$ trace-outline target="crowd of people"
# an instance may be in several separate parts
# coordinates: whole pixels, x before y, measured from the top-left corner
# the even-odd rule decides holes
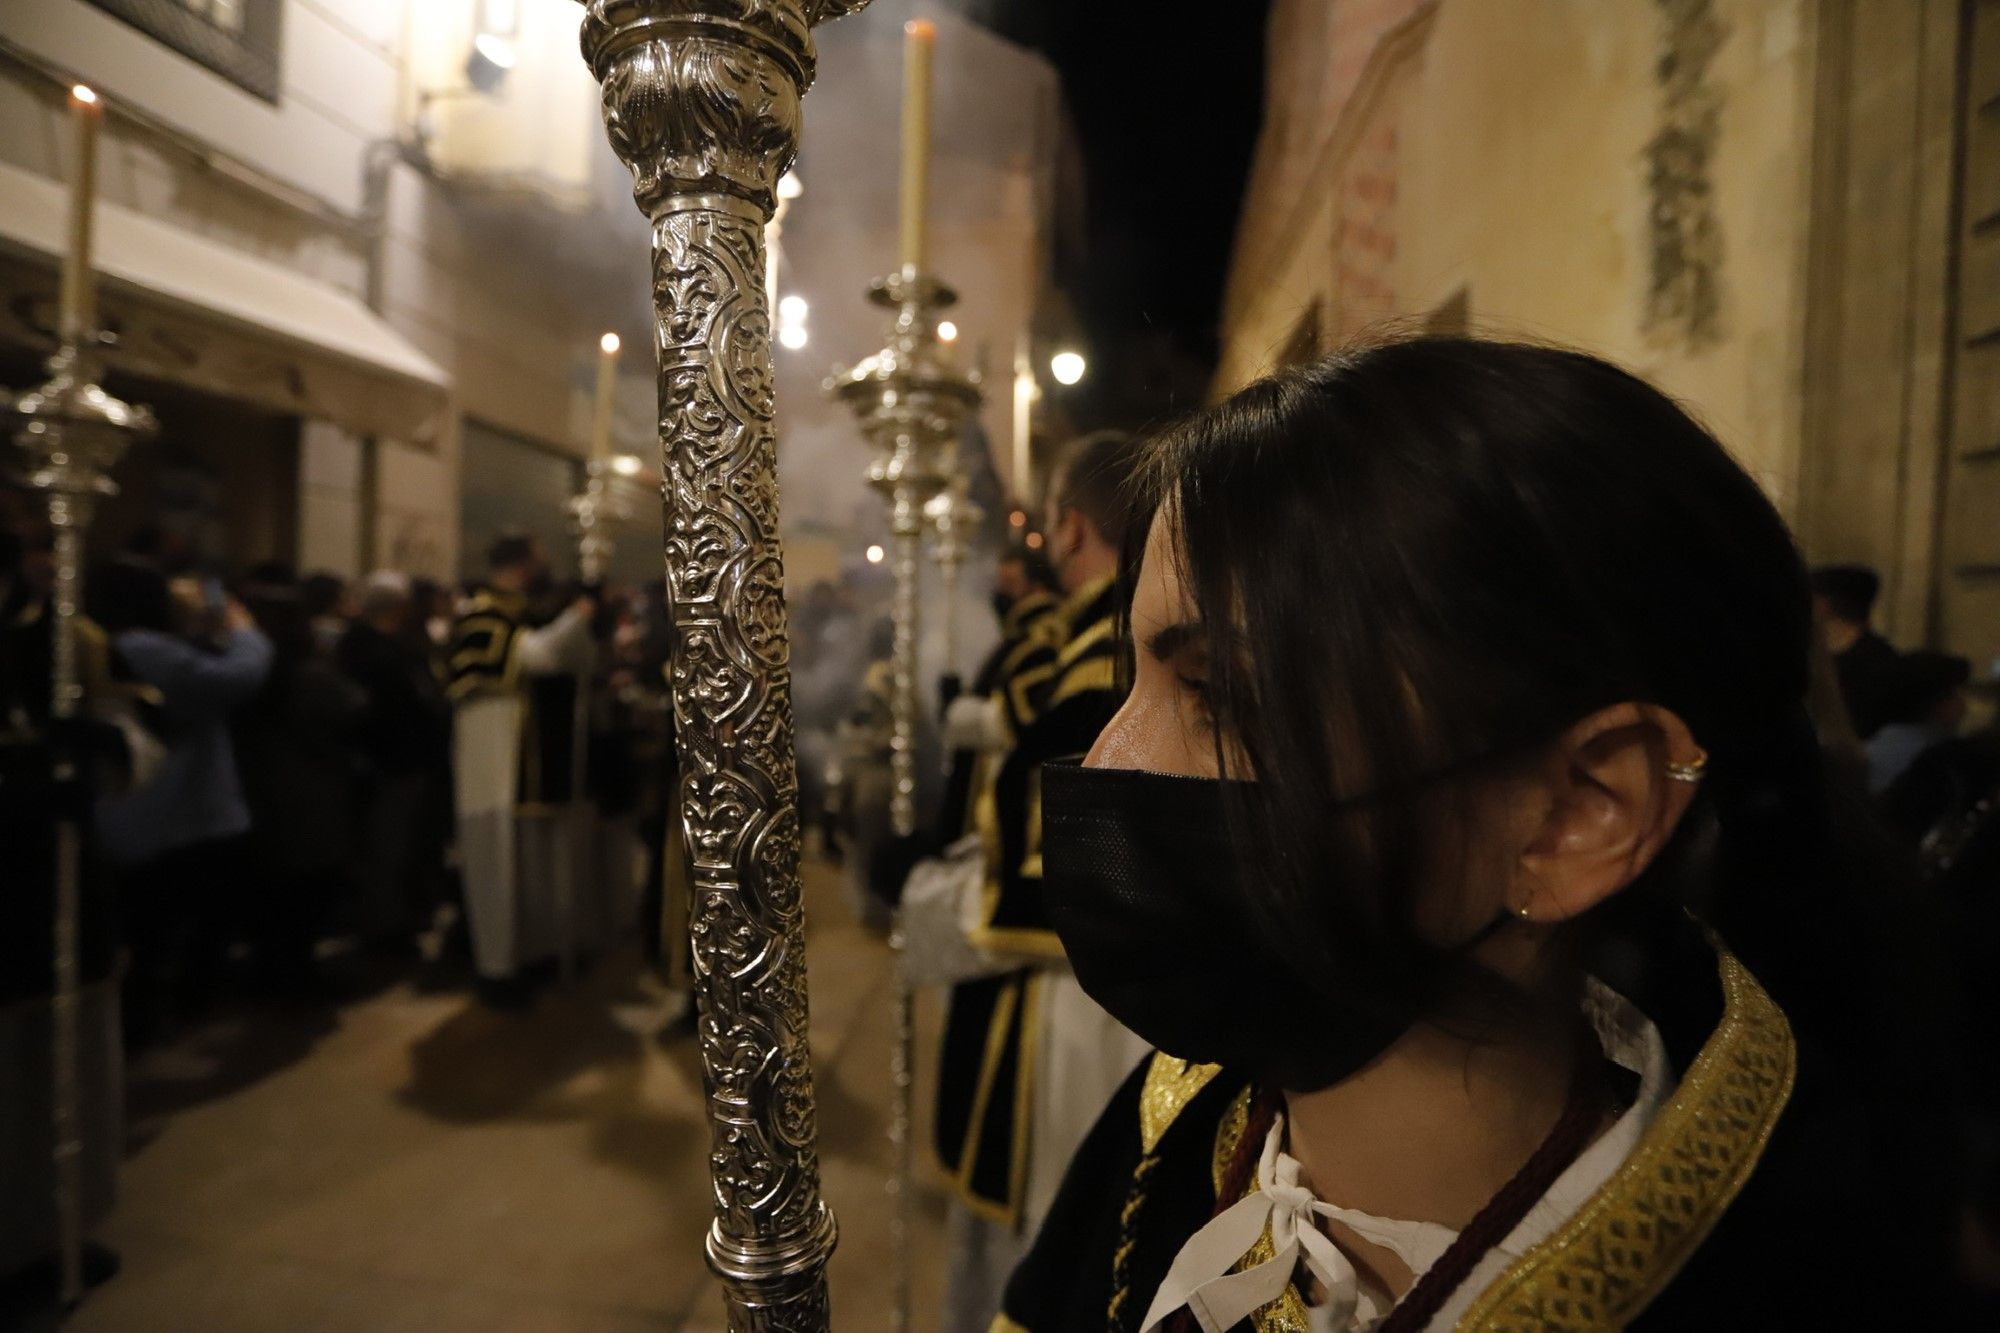
[[[396,976],[423,964],[441,977],[463,963],[486,1004],[515,1008],[562,965],[588,959],[637,927],[655,962],[678,963],[659,926],[667,885],[672,729],[664,666],[670,637],[662,589],[558,588],[536,540],[510,534],[492,544],[486,576],[458,589],[384,570],[355,582],[268,561],[223,578],[166,533],[147,532],[87,567],[76,635],[80,706],[67,724],[52,719],[54,547],[49,530],[24,506],[0,532],[0,836],[10,862],[0,985],[12,1005],[46,998],[53,984],[50,938],[58,818],[83,827],[82,936],[85,988],[117,987],[124,1052],[135,1056],[198,1024],[228,998],[322,1001],[333,997],[328,959],[361,957],[370,977]]]
[[[1445,1327],[1981,1327],[2000,1299],[2000,994],[2000,738],[1991,689],[1963,658],[1894,648],[1873,625],[1879,578],[1855,565],[1807,569],[1775,508],[1714,438],[1652,387],[1588,355],[1467,339],[1413,338],[1282,373],[1151,437],[1104,432],[1070,443],[1050,471],[1038,545],[1004,552],[994,593],[1001,640],[970,682],[948,681],[936,735],[950,773],[922,836],[888,835],[885,785],[854,770],[885,764],[886,669],[854,673],[844,740],[800,734],[842,780],[806,784],[875,925],[900,906],[908,975],[950,985],[931,1127],[951,1193],[945,1329],[1230,1329],[1266,1325],[1357,1333]],[[28,884],[51,877],[53,817],[85,819],[95,906],[84,971],[101,982],[123,954],[127,1042],[140,1046],[199,1014],[221,987],[308,988],[331,939],[402,958],[425,936],[463,953],[484,1002],[506,1008],[637,921],[655,962],[679,963],[664,592],[557,586],[532,538],[496,540],[477,585],[451,590],[380,572],[354,585],[268,563],[221,582],[153,537],[92,568],[81,645],[86,720],[68,729],[48,722],[51,544],[32,526],[0,538],[0,833]],[[887,650],[879,627],[823,589],[803,598],[795,649],[806,674],[846,628],[858,659]],[[47,990],[48,894],[4,895],[10,993]],[[1825,1257],[1854,1250],[1857,1227],[1880,1277],[1828,1281]],[[50,752],[82,760],[87,782],[58,781]]]

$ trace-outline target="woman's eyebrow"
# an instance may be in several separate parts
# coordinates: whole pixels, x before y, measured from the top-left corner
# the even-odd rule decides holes
[[[1165,662],[1179,654],[1183,649],[1203,636],[1203,629],[1199,621],[1188,620],[1170,624],[1152,634],[1146,641],[1147,652],[1156,660]]]

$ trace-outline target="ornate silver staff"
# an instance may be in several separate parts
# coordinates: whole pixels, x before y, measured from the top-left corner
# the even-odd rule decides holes
[[[44,494],[53,535],[55,572],[52,594],[52,718],[56,726],[54,775],[59,792],[71,789],[78,778],[78,759],[61,725],[78,716],[85,692],[77,657],[75,626],[82,599],[82,547],[98,499],[118,493],[108,475],[131,441],[155,431],[151,412],[111,397],[96,382],[99,370],[93,355],[75,342],[65,342],[48,363],[49,380],[4,402],[6,411],[17,420],[15,440],[31,457],[28,483]],[[53,943],[52,1092],[58,1233],[63,1303],[73,1305],[82,1296],[82,1156],[79,1079],[79,945],[82,857],[81,830],[74,814],[56,823],[57,852]]]
[[[950,361],[938,332],[938,314],[956,302],[955,292],[925,272],[933,24],[919,20],[907,25],[903,143],[901,270],[872,284],[869,299],[896,312],[883,349],[829,380],[826,387],[849,407],[877,454],[866,476],[889,505],[893,546],[892,656],[891,825],[898,837],[915,834],[918,586],[928,504],[945,490],[956,470],[956,445],[963,422],[982,400],[976,381]],[[911,1291],[910,1225],[913,1208],[913,1100],[914,994],[899,960],[904,941],[899,923],[891,938],[899,957],[892,1069],[892,1242],[897,1264],[892,1326],[899,1333],[909,1327]]]
[[[99,498],[117,494],[109,473],[130,442],[157,429],[150,411],[113,398],[101,388],[90,243],[94,209],[95,137],[102,106],[95,92],[80,84],[71,91],[77,154],[69,221],[70,237],[62,274],[57,350],[47,363],[48,381],[12,397],[0,392],[0,408],[16,422],[15,439],[30,459],[27,481],[45,497],[53,537],[55,572],[51,601],[53,773],[59,793],[71,790],[79,776],[78,757],[63,724],[78,716],[84,695],[74,632],[83,592],[83,541]],[[56,824],[56,875],[52,950],[52,1118],[61,1296],[66,1307],[82,1297],[83,1196],[79,1074],[80,932],[82,856],[81,828],[72,814]]]
[[[589,0],[581,34],[582,50],[600,84],[608,139],[635,176],[635,200],[652,221],[668,601],[676,633],[671,662],[684,826],[694,866],[695,907],[691,927],[706,1092],[709,1100],[715,1218],[706,1243],[709,1263],[723,1283],[736,1333],[827,1329],[829,1316],[825,1269],[837,1227],[821,1196],[809,1047],[794,750],[773,425],[774,375],[766,294],[764,226],[775,210],[777,182],[797,153],[801,96],[815,73],[811,24],[860,9],[867,0]]]

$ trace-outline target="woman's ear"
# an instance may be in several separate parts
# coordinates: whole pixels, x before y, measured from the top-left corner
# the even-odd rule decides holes
[[[1705,757],[1683,721],[1670,711],[1645,704],[1625,703],[1601,709],[1574,725],[1550,746],[1538,770],[1539,812],[1519,857],[1506,908],[1530,922],[1557,923],[1582,914],[1632,883],[1667,843],[1696,794]]]

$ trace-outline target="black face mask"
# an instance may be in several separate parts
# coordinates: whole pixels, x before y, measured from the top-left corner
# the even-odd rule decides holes
[[[1242,858],[1231,845],[1226,808],[1228,786],[1253,793],[1253,784],[1064,765],[1043,768],[1043,852],[1046,904],[1079,983],[1110,1015],[1160,1050],[1188,1061],[1222,1064],[1282,1090],[1312,1091],[1340,1082],[1378,1057],[1415,1022],[1362,1013],[1299,981],[1253,937],[1239,891]],[[1509,919],[1503,914],[1463,947],[1471,947]]]

